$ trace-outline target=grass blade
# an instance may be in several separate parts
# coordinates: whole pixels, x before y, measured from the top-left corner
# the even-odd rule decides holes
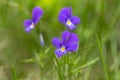
[[[110,80],[109,77],[107,65],[107,63],[106,63],[104,55],[102,51],[102,45],[97,35],[96,33],[96,35],[97,41],[99,49],[100,53],[99,51],[100,57],[100,59],[102,63],[105,74],[106,80]]]

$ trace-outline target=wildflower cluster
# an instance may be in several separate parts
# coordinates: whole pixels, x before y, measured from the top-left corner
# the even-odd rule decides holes
[[[77,35],[78,34],[72,33],[74,32],[64,31],[62,34],[62,40],[60,40],[60,39],[56,37],[52,39],[52,44],[58,49],[54,51],[56,52],[55,53],[58,58],[59,58],[64,55],[68,52],[76,52],[78,49],[79,43],[79,39]],[[59,13],[58,20],[67,27],[70,29],[68,30],[73,30],[77,27],[75,26],[80,23],[80,19],[76,16],[73,16],[72,13],[72,9],[70,7],[66,7],[62,9],[61,9]]]
[[[66,30],[66,32],[65,30],[62,34],[62,40],[60,40],[60,39],[56,37],[52,39],[52,44],[58,49],[54,51],[56,52],[55,53],[58,58],[59,58],[64,55],[68,52],[76,52],[78,49],[79,43],[79,39],[77,35],[77,34],[74,33]],[[61,9],[59,13],[58,20],[67,27],[68,27],[69,30],[73,30],[77,27],[75,26],[80,23],[80,21],[79,17],[75,16],[72,15],[72,11],[71,7],[66,7],[62,9]],[[32,19],[28,19],[24,21],[24,28],[27,33],[28,33],[33,29],[34,29],[36,25],[39,21],[43,14],[43,10],[39,7],[38,6],[36,7],[32,10]],[[41,45],[44,45],[44,42],[43,37],[44,36],[40,35],[41,43]]]

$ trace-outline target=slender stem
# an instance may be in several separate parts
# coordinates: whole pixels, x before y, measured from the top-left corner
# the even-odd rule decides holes
[[[64,67],[63,71],[64,69],[63,74],[64,80],[66,77],[66,73],[65,75],[66,71],[66,64],[65,66],[66,62],[66,58],[64,56],[63,58],[64,64],[63,69]]]
[[[107,66],[107,64],[105,60],[104,55],[102,51],[102,45],[97,35],[96,33],[96,35],[97,41],[100,53],[98,54],[100,54],[100,58],[102,63],[105,74],[106,80],[110,80],[109,77]]]
[[[71,80],[71,76],[70,69],[71,71],[70,59],[70,54],[68,54],[68,59],[67,57],[68,61],[67,59],[68,63],[68,80]]]
[[[14,80],[18,80],[17,75],[17,73],[14,65],[12,65],[12,69],[11,67],[13,78]]]
[[[60,80],[63,80],[63,77],[61,73],[62,73],[61,70],[61,66],[57,58],[55,56],[55,61],[53,62],[56,70],[58,74]],[[56,60],[57,66],[55,63]]]

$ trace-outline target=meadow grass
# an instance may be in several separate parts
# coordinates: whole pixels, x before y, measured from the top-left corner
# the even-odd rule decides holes
[[[4,0],[0,0],[0,56],[0,75],[5,73],[5,76],[0,76],[0,80],[120,80],[120,38],[119,34],[120,30],[119,24],[120,26],[120,0],[63,0],[65,1],[57,0]],[[61,33],[65,30],[68,30],[65,26],[58,21],[58,16],[60,9],[67,6],[72,8],[73,14],[81,18],[81,22],[73,32],[79,35],[80,40],[78,52],[68,53],[59,59],[56,57],[54,52],[55,48],[53,47],[51,42],[52,38],[56,36],[61,37]],[[24,32],[23,20],[31,18],[31,10],[36,6],[40,6],[44,10],[44,14],[40,21],[37,25],[35,29],[34,29],[29,33]],[[44,48],[40,44],[40,40],[39,38],[40,32],[42,33],[45,41]]]

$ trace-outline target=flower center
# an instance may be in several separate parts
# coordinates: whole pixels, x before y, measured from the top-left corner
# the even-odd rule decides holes
[[[65,51],[65,47],[63,46],[59,49],[63,52]]]
[[[69,25],[71,25],[72,24],[70,20],[68,18],[67,23]]]
[[[33,29],[35,25],[34,24],[33,22],[30,26],[31,29]]]

